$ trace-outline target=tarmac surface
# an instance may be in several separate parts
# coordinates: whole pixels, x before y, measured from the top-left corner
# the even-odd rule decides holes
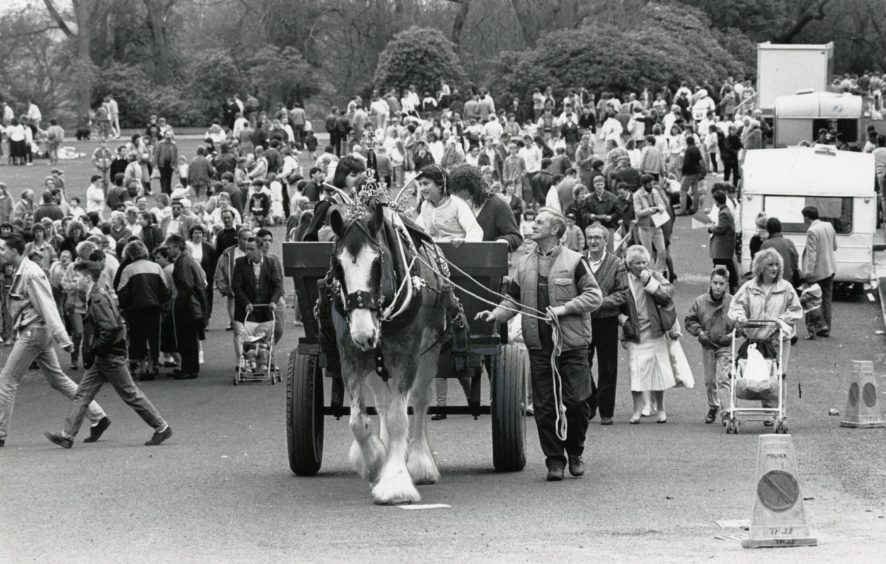
[[[199,379],[179,382],[164,377],[141,386],[173,428],[175,435],[159,448],[141,446],[152,432],[106,385],[98,397],[113,423],[99,443],[63,450],[48,442],[41,432],[60,429],[70,403],[48,386],[39,372],[29,372],[21,387],[6,447],[0,450],[0,562],[90,562],[495,561],[617,561],[696,562],[720,560],[735,562],[882,562],[886,547],[886,468],[883,464],[886,429],[843,430],[828,409],[845,410],[852,360],[873,360],[878,374],[884,370],[883,322],[879,304],[860,299],[835,303],[833,338],[799,343],[792,352],[787,410],[798,459],[800,488],[818,547],[762,551],[742,550],[739,540],[748,534],[739,527],[720,527],[715,521],[750,519],[758,435],[765,432],[761,424],[745,424],[740,435],[726,435],[724,427],[702,423],[707,410],[698,344],[683,342],[695,374],[697,387],[666,392],[667,425],[656,425],[653,417],[629,426],[630,398],[624,350],[621,354],[615,425],[606,428],[592,420],[585,454],[586,476],[548,484],[533,420],[527,423],[527,467],[521,472],[501,474],[493,471],[489,417],[454,416],[430,424],[430,437],[443,477],[438,485],[421,487],[422,504],[446,504],[444,508],[411,509],[373,506],[368,485],[357,477],[346,460],[351,436],[346,421],[327,417],[323,466],[317,477],[301,478],[289,472],[285,433],[285,384],[231,385],[235,361],[223,311],[217,309],[204,345],[206,362]],[[677,308],[681,320],[695,296],[705,292],[709,264],[706,232],[689,230],[689,219],[679,217],[673,246],[678,273]],[[301,331],[292,326],[293,310],[287,309],[287,330],[276,361],[282,368]],[[450,404],[464,401],[458,386],[450,382]],[[5,362],[9,349],[0,346],[0,361]]]

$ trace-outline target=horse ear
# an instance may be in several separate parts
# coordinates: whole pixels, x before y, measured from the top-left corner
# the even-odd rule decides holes
[[[368,226],[370,233],[377,233],[382,227],[384,219],[384,209],[382,205],[376,201],[373,210],[373,214]]]
[[[334,233],[337,237],[341,238],[344,231],[344,220],[340,212],[337,208],[333,207],[330,211],[329,219],[330,225]]]

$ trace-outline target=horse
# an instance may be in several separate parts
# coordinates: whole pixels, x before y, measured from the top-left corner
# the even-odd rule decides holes
[[[435,378],[447,316],[447,297],[451,297],[451,290],[429,265],[434,263],[431,251],[421,244],[416,245],[402,227],[402,218],[378,201],[370,200],[363,214],[344,216],[337,207],[330,211],[330,225],[336,237],[332,253],[333,299],[332,314],[344,380],[350,395],[350,428],[354,436],[348,457],[360,476],[370,482],[375,504],[398,504],[420,501],[417,485],[437,483],[440,474],[427,439],[427,409],[431,399],[431,385]],[[375,437],[363,396],[367,387],[372,393],[379,418],[379,434]],[[414,416],[409,421],[408,406],[411,402]]]

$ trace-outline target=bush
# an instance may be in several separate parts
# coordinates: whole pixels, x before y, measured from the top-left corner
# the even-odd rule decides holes
[[[463,82],[465,74],[460,61],[455,51],[455,45],[447,39],[443,33],[437,29],[412,27],[395,35],[388,43],[380,54],[373,81],[376,88],[382,90],[387,88],[406,89],[411,84],[415,85],[420,95],[424,90],[436,94],[442,80],[452,84],[459,84]]]
[[[497,95],[516,96],[528,101],[534,88],[552,86],[555,90],[573,87],[586,87],[592,91],[636,92],[646,87],[658,87],[665,84],[675,87],[684,79],[698,83],[719,81],[728,75],[740,75],[746,72],[746,66],[720,45],[703,14],[692,8],[650,3],[630,26],[623,28],[606,24],[550,33],[540,40],[536,49],[515,53],[504,53],[499,57],[490,83]]]
[[[94,109],[100,105],[106,95],[110,95],[117,101],[120,114],[119,118],[121,127],[142,127],[147,121],[153,110],[152,101],[152,94],[153,86],[147,74],[138,66],[121,63],[113,63],[108,66],[99,70],[94,87],[91,108]]]
[[[268,44],[247,61],[245,73],[249,78],[249,82],[266,101],[265,107],[274,107],[274,104],[283,103],[288,107],[296,100],[301,100],[319,92],[318,81],[312,68],[294,47],[281,48]]]

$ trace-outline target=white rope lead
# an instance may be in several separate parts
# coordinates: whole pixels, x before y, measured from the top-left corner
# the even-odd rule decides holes
[[[549,306],[547,310],[552,328],[553,351],[551,357],[551,364],[554,401],[556,413],[555,424],[555,432],[558,439],[565,442],[568,435],[568,423],[566,415],[566,407],[562,400],[562,378],[558,366],[558,358],[562,352],[562,336],[559,319],[553,312],[553,309]]]
[[[562,351],[562,336],[559,318],[554,313],[550,305],[545,312],[524,306],[527,311],[516,309],[490,301],[453,282],[450,277],[445,275],[418,255],[416,255],[420,261],[438,276],[445,280],[454,287],[488,305],[549,323],[552,327],[552,340],[554,345],[551,357],[551,364],[556,415],[555,422],[555,432],[558,439],[565,442],[568,435],[568,422],[566,416],[566,407],[562,400],[562,380],[557,361]],[[480,286],[485,287],[447,260],[448,264]],[[510,300],[510,297],[502,295],[492,290],[486,289],[492,294],[500,297],[504,300]],[[547,314],[543,316],[532,313],[528,310]]]

